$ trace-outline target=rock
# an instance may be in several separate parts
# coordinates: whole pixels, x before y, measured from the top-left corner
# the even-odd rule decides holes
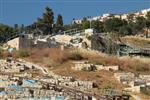
[[[74,44],[76,44],[81,43],[83,39],[81,38],[74,38],[76,39],[71,39],[70,42]]]
[[[84,49],[88,48],[88,46],[86,42],[82,42],[82,48],[86,48]]]
[[[94,34],[93,36],[92,34],[91,44],[91,48],[94,50],[100,51],[106,53],[112,54],[116,54],[117,52],[118,45],[112,40],[108,38],[103,37],[98,34]]]

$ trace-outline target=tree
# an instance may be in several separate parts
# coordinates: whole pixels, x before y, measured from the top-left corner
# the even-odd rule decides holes
[[[83,29],[87,29],[90,28],[90,21],[86,20],[82,22],[82,25]]]
[[[137,28],[136,22],[134,22],[130,21],[128,24],[128,26],[132,31],[131,35],[132,34],[133,35],[137,34],[138,31]]]
[[[127,17],[127,18],[129,21],[133,21],[135,14],[129,14]]]
[[[52,8],[51,10],[48,6],[47,8],[46,6],[45,11],[43,14],[42,18],[38,18],[37,23],[38,26],[43,30],[45,34],[52,34],[53,30],[54,20],[54,14],[52,10]]]
[[[150,20],[150,11],[148,11],[146,15],[147,19]]]
[[[15,28],[2,24],[0,24],[0,43],[6,42],[9,38],[10,38],[17,35],[18,33],[19,32],[15,30]]]
[[[137,17],[136,20],[136,28],[139,32],[140,31],[145,27],[146,27],[146,19],[143,17]]]
[[[150,10],[148,13],[147,11],[146,20],[146,29],[147,27],[146,37],[148,37],[149,32],[148,34],[150,27]]]
[[[120,27],[122,27],[125,23],[126,25],[126,22],[118,18],[113,18],[106,20],[104,23],[104,28],[106,32],[119,32]]]
[[[63,29],[63,19],[61,15],[59,14],[57,18],[57,22],[56,23],[58,30],[58,31],[62,31]]]
[[[96,20],[97,21],[93,21],[91,22],[92,26],[91,24],[92,28],[93,28],[99,33],[103,32],[104,31],[103,22]]]
[[[132,34],[132,30],[129,26],[125,25],[127,26],[122,26],[119,30],[119,34],[123,36],[127,35],[131,35]]]

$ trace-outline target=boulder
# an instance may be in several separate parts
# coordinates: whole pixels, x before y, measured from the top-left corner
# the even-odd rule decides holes
[[[116,54],[118,49],[117,50],[118,46],[114,41],[109,38],[103,37],[99,34],[94,34],[93,36],[92,34],[91,44],[91,48],[94,50],[100,51],[105,53],[112,54]]]

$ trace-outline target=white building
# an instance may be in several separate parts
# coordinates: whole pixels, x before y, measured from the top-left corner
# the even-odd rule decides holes
[[[92,20],[100,20],[101,18],[101,16],[95,16],[97,17],[93,17]]]
[[[81,24],[82,23],[82,19],[78,19],[80,20],[73,20],[72,23],[73,24],[77,23],[75,24]]]
[[[122,14],[121,17],[122,21],[123,19],[126,20],[128,19],[128,14]]]

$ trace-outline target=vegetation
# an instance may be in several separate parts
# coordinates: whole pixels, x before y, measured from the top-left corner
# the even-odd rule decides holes
[[[95,60],[91,60],[88,62],[96,65],[102,65],[102,63],[98,60],[93,59]]]
[[[92,39],[92,36],[87,34],[86,37],[89,41],[90,40]]]
[[[45,12],[44,12],[42,17],[37,19],[37,22],[35,23],[39,29],[43,31],[43,33],[47,35],[47,34],[51,34],[55,32],[56,33],[62,31],[64,29],[63,24],[63,19],[61,15],[60,14],[58,15],[56,23],[54,21],[54,13],[51,8],[47,7],[45,8]]]
[[[17,52],[17,57],[24,58],[25,57],[29,57],[31,54],[32,53],[28,50],[21,50]]]
[[[149,60],[147,59],[143,59],[143,61],[141,57],[140,59],[136,58],[124,57],[119,58],[114,56],[103,54],[97,54],[97,53],[93,51],[93,52],[91,51],[79,49],[79,50],[66,49],[63,51],[57,48],[49,48],[45,49],[34,49],[30,51],[28,51],[24,53],[24,51],[20,53],[21,57],[25,57],[29,60],[36,63],[39,63],[55,67],[55,66],[59,65],[62,66],[62,64],[67,63],[69,63],[70,60],[87,60],[87,58],[89,62],[94,64],[111,65],[118,65],[122,71],[127,71],[135,73],[148,73],[146,74],[150,73],[150,69]],[[69,64],[68,66],[70,66]]]
[[[40,19],[39,17],[36,23],[39,28],[44,31],[45,34],[52,34],[53,30],[54,22],[54,14],[51,8],[47,7],[45,8],[45,12],[44,12],[42,17]]]
[[[7,25],[1,24],[0,25],[0,43],[4,43],[5,42],[10,38],[13,36],[17,35],[18,33],[18,29],[16,28],[11,27]]]
[[[56,26],[55,31],[55,32],[59,32],[63,30],[63,19],[61,15],[59,14],[57,18]]]
[[[56,23],[55,24],[54,18],[54,14],[53,10],[49,7],[46,7],[42,17],[38,18],[36,22],[32,25],[30,25],[31,27],[30,31],[34,30],[31,28],[35,28],[37,27],[41,30],[42,30],[44,34],[50,34],[60,32],[64,30],[72,29],[76,28],[81,29],[85,29],[90,28],[90,24],[91,24],[91,28],[93,28],[95,29],[97,33],[106,33],[106,32],[119,34],[120,36],[129,35],[133,35],[138,34],[138,33],[143,31],[146,27],[146,29],[150,28],[150,12],[147,13],[146,18],[144,17],[136,17],[138,18],[134,19],[134,14],[129,14],[128,19],[128,21],[122,20],[119,18],[112,17],[112,18],[105,20],[107,21],[102,22],[98,20],[92,21],[90,22],[86,17],[84,18],[83,19],[82,23],[80,24],[75,23],[71,24],[64,25],[63,21],[63,17],[59,14],[57,17]],[[8,40],[7,39],[13,36],[19,34],[17,33],[22,32],[18,30],[22,30],[24,28],[23,24],[20,28],[19,25],[15,24],[14,27],[12,27],[2,24],[0,24],[0,42],[4,42]]]
[[[134,35],[139,33],[140,32],[144,32],[142,31],[146,28],[148,29],[150,26],[150,12],[148,12],[145,19],[145,17],[136,17],[138,18],[134,19],[134,14],[129,14],[128,19],[127,19],[128,21],[120,19],[121,18],[117,18],[113,17],[104,21],[105,22],[102,22],[98,20],[95,21],[91,21],[91,28],[94,28],[97,32],[98,33],[106,32],[119,34],[121,36],[130,35]],[[86,19],[88,18],[83,18],[83,20],[81,24],[74,23],[70,25],[66,25],[64,26],[64,30],[76,28],[85,29],[90,28],[90,21]]]
[[[142,93],[148,96],[150,96],[150,90],[146,89],[143,89],[142,87],[141,91]]]
[[[0,59],[4,57],[4,52],[0,47]]]
[[[118,18],[111,18],[113,19],[109,19],[104,22],[104,30],[107,32],[118,32],[120,27],[124,26],[127,22],[122,20]]]
[[[96,20],[97,21],[92,21],[91,23],[91,27],[97,30],[95,31],[99,33],[105,32],[104,31],[104,24],[103,26],[104,23],[100,21]]]
[[[77,51],[74,51],[69,54],[69,59],[74,60],[82,60],[83,58],[82,54],[81,53]]]

